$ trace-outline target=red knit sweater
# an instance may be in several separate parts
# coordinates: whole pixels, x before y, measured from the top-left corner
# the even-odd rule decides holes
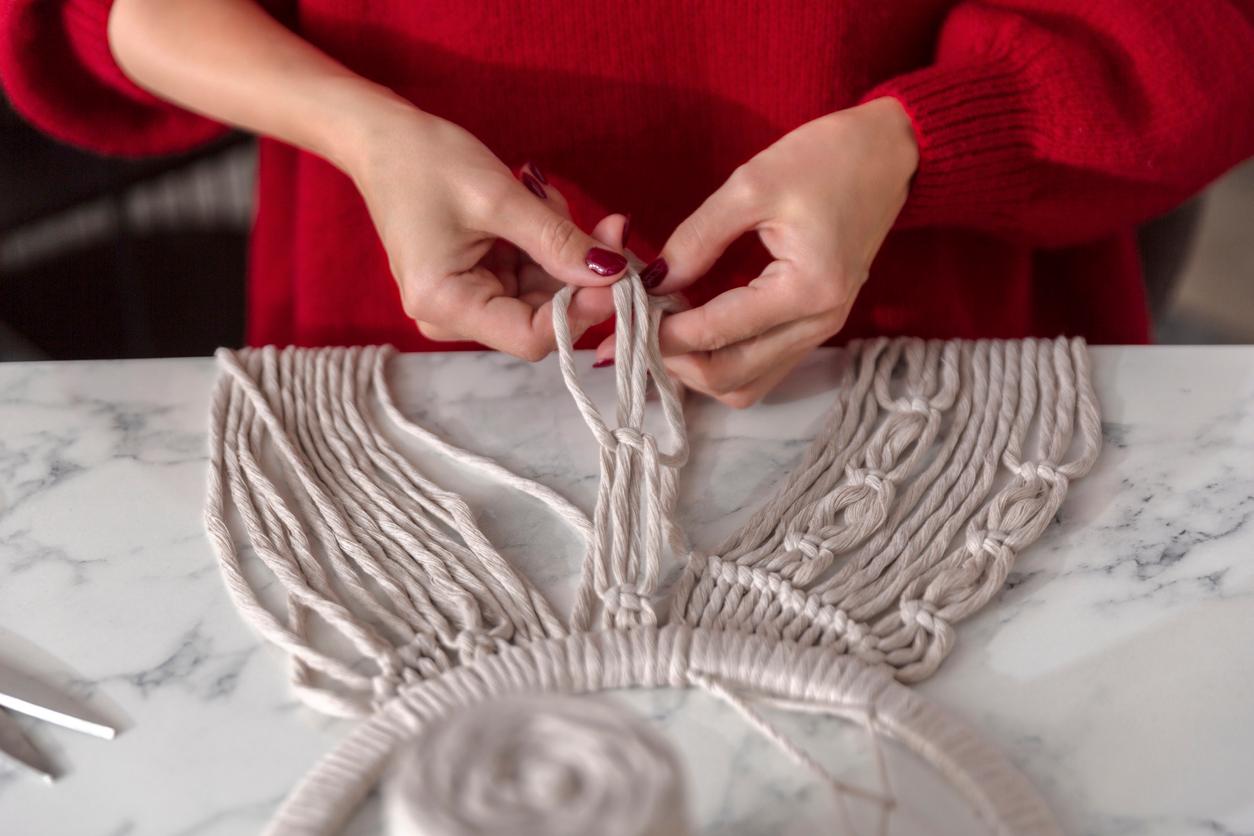
[[[571,198],[577,219],[588,225],[610,210],[633,213],[633,250],[650,259],[672,230],[740,163],[801,123],[867,98],[895,95],[912,115],[922,158],[907,205],[880,253],[841,339],[874,334],[973,337],[1079,334],[1097,342],[1145,342],[1150,334],[1132,227],[1172,206],[1254,151],[1254,14],[1250,3],[1215,0],[896,0],[699,0],[643,0],[605,5],[554,0],[270,0],[274,15],[347,66],[472,131],[511,166],[533,158]],[[379,240],[350,181],[327,163],[274,141],[262,140],[251,270],[249,338],[252,343],[343,344],[387,341],[406,349],[430,348],[405,316]],[[104,28],[111,0],[4,0],[0,7],[0,79],[16,110],[64,142],[127,156],[184,150],[217,134],[221,126],[153,98],[126,80],[110,56]],[[755,242],[737,245],[697,288],[704,295],[752,276],[763,259]]]

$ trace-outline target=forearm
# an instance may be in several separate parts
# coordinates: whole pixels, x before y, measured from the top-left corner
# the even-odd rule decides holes
[[[138,85],[185,108],[256,133],[268,135],[326,158],[347,171],[364,132],[390,115],[413,110],[411,106],[388,89],[358,76],[277,22],[253,0],[116,0],[109,21],[109,45],[119,66]]]
[[[1189,3],[1142,0],[984,0],[956,4],[941,29],[933,65],[887,81],[866,95],[897,97],[912,116],[922,152],[902,226],[960,226],[1054,247],[1090,241],[1127,228],[1163,212],[1254,151],[1254,90],[1247,81],[1254,66],[1254,20],[1250,0],[1195,0]]]

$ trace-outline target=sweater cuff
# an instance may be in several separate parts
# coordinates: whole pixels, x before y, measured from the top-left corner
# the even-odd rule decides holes
[[[883,82],[864,96],[862,101],[888,96],[898,100],[911,119],[919,146],[919,164],[905,205],[896,223],[900,228],[978,223],[994,225],[1011,217],[1029,196],[1033,144],[1025,76],[1006,61],[991,61],[925,68]]]
[[[100,153],[129,157],[185,151],[226,131],[222,125],[157,98],[129,80],[114,59],[108,45],[107,24],[113,0],[9,0],[0,6],[0,81],[15,110],[41,130],[62,141]]]

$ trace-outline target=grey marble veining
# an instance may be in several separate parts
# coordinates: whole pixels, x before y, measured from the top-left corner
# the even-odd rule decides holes
[[[289,695],[280,658],[246,629],[228,601],[201,526],[210,360],[0,365],[0,655],[81,694],[124,730],[109,743],[37,724],[29,732],[69,773],[52,789],[0,765],[0,834],[253,834],[289,788],[349,727],[303,710]],[[1092,475],[1074,487],[1055,524],[1021,560],[995,604],[959,628],[959,644],[938,675],[920,688],[999,744],[1041,788],[1069,832],[1088,834],[1239,834],[1254,830],[1254,348],[1094,349],[1095,371],[1105,421],[1106,449]],[[595,491],[595,448],[565,394],[552,361],[529,367],[492,354],[401,357],[392,368],[392,384],[404,411],[451,441],[495,457],[588,506]],[[705,832],[740,836],[834,832],[832,799],[723,706],[704,695],[663,692],[616,695],[661,724],[687,762],[692,807]],[[741,414],[701,401],[689,409],[694,458],[683,479],[684,519],[696,542],[709,546],[728,533],[785,474],[810,438],[831,396],[832,354],[813,357],[766,405]],[[448,467],[418,448],[415,453],[435,478],[466,494],[493,540],[559,600],[568,595],[579,548],[572,534],[526,499]],[[962,803],[913,759],[893,751],[890,760],[897,789],[913,799],[894,824],[893,833],[979,833]],[[869,781],[870,748],[860,730],[834,720],[776,717],[783,728],[843,778]],[[587,372],[594,398],[609,403],[612,375]],[[359,834],[376,829],[378,811],[368,808],[352,825]]]

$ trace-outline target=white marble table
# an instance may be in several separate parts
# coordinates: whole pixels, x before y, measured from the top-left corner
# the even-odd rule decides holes
[[[215,369],[209,360],[0,365],[0,655],[83,695],[124,729],[112,743],[29,724],[31,735],[69,771],[53,788],[0,765],[0,833],[15,836],[254,833],[297,778],[349,728],[314,716],[291,699],[277,653],[261,647],[228,602],[201,526],[207,400]],[[1095,471],[1073,489],[1058,522],[1022,559],[1004,594],[961,630],[956,651],[922,691],[988,735],[1036,782],[1069,832],[1100,834],[1234,834],[1254,831],[1254,348],[1095,349],[1095,369],[1108,443]],[[492,455],[589,506],[595,483],[594,451],[549,362],[529,367],[490,354],[403,357],[391,371],[404,409],[458,444]],[[689,765],[693,809],[705,832],[742,835],[834,832],[830,799],[729,712],[703,695],[645,694],[628,700],[667,727]],[[697,543],[710,544],[740,520],[799,454],[830,398],[831,366],[821,354],[787,382],[772,402],[740,414],[703,402],[690,411],[695,457],[684,480],[686,519]],[[563,586],[578,557],[574,538],[527,503],[483,483],[449,477],[480,508],[488,535],[550,588]],[[866,764],[865,741],[837,720],[785,722],[833,769],[853,775]],[[970,833],[962,814],[939,798],[921,806],[927,819],[895,825],[894,832]],[[612,377],[588,375],[595,397],[608,400]],[[368,833],[378,818],[367,810],[353,828]],[[927,777],[903,777],[927,792]]]

